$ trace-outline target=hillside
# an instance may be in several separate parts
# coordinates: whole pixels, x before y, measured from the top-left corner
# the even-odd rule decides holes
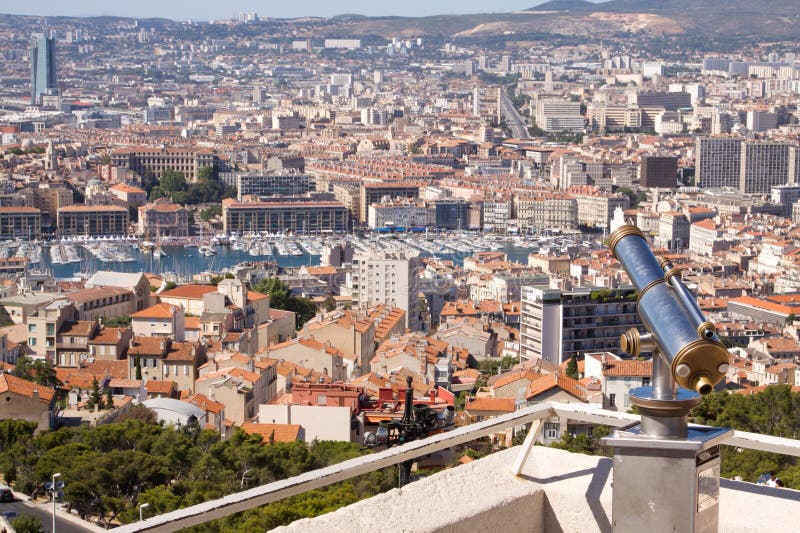
[[[551,0],[520,12],[422,17],[416,18],[406,17],[350,19],[324,27],[320,31],[335,31],[343,34],[399,36],[426,35],[468,37],[499,35],[510,32],[602,37],[627,32],[662,35],[690,33],[700,38],[712,36],[750,38],[800,39],[800,3],[796,0],[765,0],[757,2],[750,0],[615,0],[595,4],[584,0]]]

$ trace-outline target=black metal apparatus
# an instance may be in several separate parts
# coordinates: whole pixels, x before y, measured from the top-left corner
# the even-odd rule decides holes
[[[652,352],[652,385],[629,390],[630,401],[641,413],[641,423],[624,430],[619,430],[602,440],[605,445],[614,447],[613,527],[615,532],[712,532],[718,529],[719,467],[719,445],[732,431],[727,428],[688,425],[688,413],[726,376],[730,355],[682,281],[680,271],[667,260],[659,261],[649,247],[641,230],[633,225],[622,225],[610,235],[609,244],[612,253],[625,270],[638,293],[637,310],[647,331],[629,330],[621,338],[621,349],[633,356]]]
[[[364,446],[369,447],[390,447],[402,444],[426,437],[438,431],[445,431],[452,428],[454,424],[454,408],[448,405],[440,412],[431,409],[429,405],[422,404],[414,405],[413,398],[412,377],[406,377],[407,387],[405,395],[403,418],[379,422],[378,430],[374,433],[369,432],[364,435]],[[399,464],[399,486],[402,487],[410,481],[410,473],[413,463],[413,459]]]

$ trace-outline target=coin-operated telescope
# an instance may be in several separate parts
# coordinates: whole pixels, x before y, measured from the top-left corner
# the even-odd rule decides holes
[[[621,349],[633,356],[652,352],[652,385],[629,390],[630,402],[641,412],[641,423],[604,439],[605,444],[614,447],[614,476],[613,511],[614,531],[716,531],[718,522],[719,464],[719,443],[729,435],[730,429],[688,425],[688,413],[725,377],[729,363],[728,351],[718,337],[714,326],[706,320],[693,297],[682,281],[680,271],[667,260],[659,261],[649,247],[641,230],[633,225],[621,225],[609,237],[609,249],[626,271],[638,294],[638,313],[647,333],[632,328],[621,337]]]

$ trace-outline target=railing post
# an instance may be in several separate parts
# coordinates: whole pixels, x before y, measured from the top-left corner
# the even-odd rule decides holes
[[[537,419],[532,423],[525,440],[519,452],[511,469],[511,473],[515,476],[519,476],[521,473],[534,447],[542,428],[543,424],[542,419]]]

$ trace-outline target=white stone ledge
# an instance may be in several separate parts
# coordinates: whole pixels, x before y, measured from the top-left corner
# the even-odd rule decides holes
[[[611,497],[612,463],[610,459],[571,453],[544,447],[535,447],[520,477],[513,476],[509,470],[519,451],[516,447],[440,473],[316,518],[300,520],[274,530],[281,533],[317,531],[350,533],[423,532],[452,533],[469,532],[605,532],[611,530]],[[787,489],[776,489],[745,483],[723,480],[720,498],[720,531],[736,533],[763,531],[795,531],[800,510],[800,492]]]

